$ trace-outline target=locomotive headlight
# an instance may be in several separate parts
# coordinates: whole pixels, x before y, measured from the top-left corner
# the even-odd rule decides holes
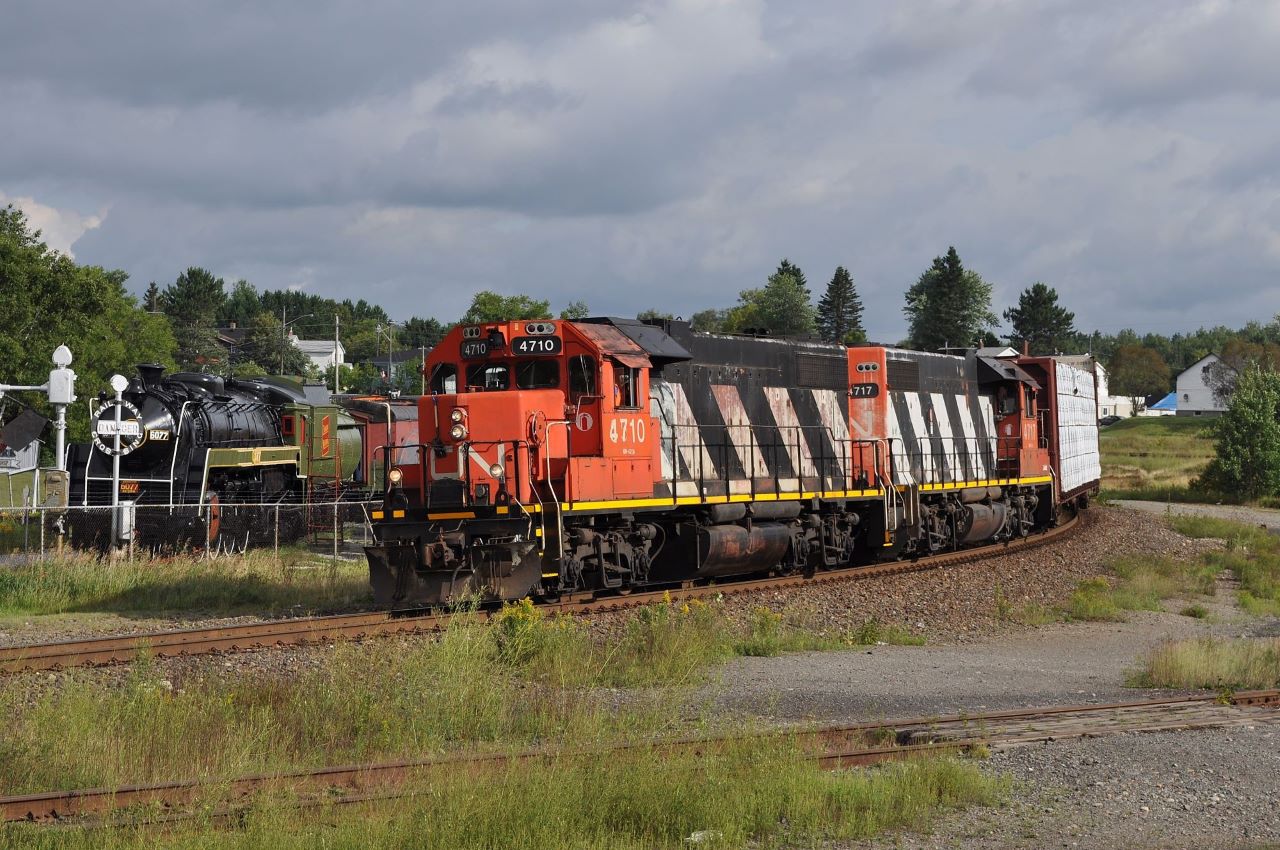
[[[454,408],[451,412],[450,417],[452,422],[457,423],[461,423],[465,417],[464,411],[460,408]]]
[[[388,480],[393,486],[398,485],[403,481],[403,471],[399,468],[392,468],[388,474]]]
[[[495,463],[489,467],[489,472],[492,477],[496,479],[502,479],[504,474],[503,469],[500,465]]]
[[[461,440],[465,439],[468,433],[466,428],[463,424],[459,423],[453,425],[450,430],[451,437],[455,440]]]

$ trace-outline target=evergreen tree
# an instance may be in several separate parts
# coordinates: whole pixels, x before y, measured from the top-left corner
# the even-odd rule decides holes
[[[247,327],[264,309],[256,288],[246,280],[240,279],[234,285],[231,292],[219,310],[218,323],[220,327],[227,327],[233,324],[241,328]]]
[[[691,330],[707,333],[724,333],[729,311],[724,309],[709,308],[694,313],[690,319]]]
[[[1075,335],[1074,314],[1058,304],[1058,295],[1056,290],[1041,282],[1037,282],[1021,293],[1017,306],[1006,309],[1002,316],[1012,324],[1013,332],[1010,336],[1010,344],[1019,349],[1024,341],[1028,343],[1032,354],[1056,354],[1072,341]]]
[[[954,247],[950,247],[946,255],[935,258],[931,266],[907,292],[904,311],[909,321],[909,344],[916,349],[930,351],[949,346],[962,347],[973,346],[982,340],[987,329],[999,321],[990,309],[991,287],[975,271],[965,269]]]
[[[248,331],[237,359],[245,359],[264,366],[273,374],[306,376],[311,374],[313,365],[309,358],[290,341],[279,318],[267,312],[261,312],[248,323]]]
[[[866,335],[862,323],[863,306],[850,274],[843,266],[838,266],[817,308],[816,319],[817,328],[822,339],[829,342],[857,343],[865,341]]]
[[[159,288],[155,281],[151,281],[145,293],[143,301],[143,306],[146,311],[153,313],[160,312],[160,300],[161,296]]]
[[[204,268],[190,267],[161,293],[161,308],[176,326],[191,326],[214,327],[220,310],[226,300],[225,282]]]
[[[806,300],[811,300],[812,294],[807,285],[807,281],[805,275],[799,267],[791,263],[787,258],[783,258],[774,274],[781,275],[790,275],[795,281],[805,295]]]
[[[1280,374],[1250,366],[1240,375],[1229,408],[1214,425],[1216,441],[1214,458],[1198,483],[1221,493],[1251,500],[1280,493]]]
[[[411,317],[403,323],[398,333],[398,339],[401,346],[411,348],[434,348],[447,332],[447,328],[440,322],[433,318],[427,318]]]
[[[653,308],[645,309],[637,314],[637,319],[641,321],[652,320],[672,320],[676,317],[672,313],[658,310]]]

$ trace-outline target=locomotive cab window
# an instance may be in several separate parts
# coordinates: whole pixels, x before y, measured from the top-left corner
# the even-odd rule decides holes
[[[614,363],[614,396],[615,408],[638,408],[637,392],[638,388],[639,369],[635,367],[629,367]]]
[[[431,392],[437,394],[455,394],[457,390],[457,367],[451,363],[442,363],[435,366],[432,372],[430,382]]]
[[[571,358],[569,362],[569,392],[574,397],[584,395],[593,396],[597,394],[597,371],[594,359],[586,355],[579,355]]]
[[[998,415],[1005,416],[1014,414],[1018,412],[1018,399],[1016,391],[1011,394],[1003,384],[997,388],[997,411]]]
[[[551,389],[558,388],[560,379],[557,360],[541,358],[518,361],[515,366],[516,376],[516,386],[520,389]]]
[[[480,363],[469,366],[466,375],[467,389],[472,390],[483,390],[487,391],[508,389],[510,384],[508,366],[502,363]]]

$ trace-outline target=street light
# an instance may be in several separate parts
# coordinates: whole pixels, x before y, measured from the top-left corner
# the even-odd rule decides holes
[[[387,380],[388,387],[392,386],[394,380],[392,359],[394,339],[394,328],[398,323],[388,320],[385,331],[383,325],[379,324],[375,327],[380,336],[385,333],[388,341]]]
[[[287,342],[289,326],[303,319],[312,317],[316,314],[305,314],[288,321],[284,321],[287,316],[287,307],[282,308],[282,340],[280,354],[280,374],[283,376],[285,353]]]

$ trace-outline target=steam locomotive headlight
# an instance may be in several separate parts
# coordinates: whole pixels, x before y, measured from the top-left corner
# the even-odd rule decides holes
[[[388,474],[388,479],[391,485],[398,486],[403,481],[403,471],[399,468],[392,468]]]
[[[496,463],[489,466],[489,472],[492,477],[499,480],[503,478],[504,472],[503,467]]]
[[[465,416],[464,411],[460,408],[454,408],[451,412],[450,417],[452,422],[457,423],[462,423]]]
[[[461,440],[465,439],[468,433],[466,428],[463,424],[459,423],[453,425],[450,430],[450,436],[455,440]]]

